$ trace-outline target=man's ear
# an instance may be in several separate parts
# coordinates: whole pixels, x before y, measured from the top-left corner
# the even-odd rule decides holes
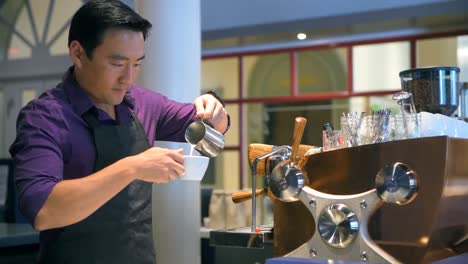
[[[75,66],[76,67],[81,68],[83,64],[83,60],[85,59],[86,55],[86,54],[80,43],[76,40],[74,40],[70,43],[69,50],[69,55]]]

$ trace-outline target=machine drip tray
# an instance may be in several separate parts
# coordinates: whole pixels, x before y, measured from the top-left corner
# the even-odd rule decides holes
[[[250,226],[244,227],[230,229],[210,231],[210,245],[216,247],[231,247],[252,248],[256,248],[260,249],[264,248],[266,242],[273,243],[273,226],[258,226],[256,232],[252,232]]]

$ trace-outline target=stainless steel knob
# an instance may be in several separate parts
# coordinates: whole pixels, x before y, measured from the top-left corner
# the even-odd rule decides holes
[[[276,165],[272,172],[268,177],[267,180],[270,190],[274,195],[276,197],[282,201],[288,202],[289,201],[296,201],[299,199],[297,197],[302,189],[306,185],[305,178],[303,172],[292,165],[286,160]]]
[[[266,170],[266,174],[270,175],[274,167],[283,161],[290,158],[290,152],[288,149],[285,149],[285,151],[280,151],[288,154],[282,155],[274,155],[268,158],[268,161]],[[273,147],[273,151],[275,148],[277,147]],[[289,152],[287,152],[288,150]]]
[[[377,174],[375,181],[377,193],[380,198],[387,203],[401,205],[409,203],[417,196],[418,185],[417,174],[407,165],[400,162],[396,162],[392,164],[384,166]]]
[[[348,208],[345,204],[331,204],[322,210],[319,217],[318,224],[318,229],[321,237],[324,242],[328,245],[334,248],[345,248],[349,246],[354,240],[357,235],[359,228],[359,223],[357,217],[353,211]]]

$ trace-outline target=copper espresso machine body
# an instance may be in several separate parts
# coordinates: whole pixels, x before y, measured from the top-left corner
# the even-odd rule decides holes
[[[299,201],[291,202],[283,202],[274,198],[274,251],[276,256],[287,256],[356,261],[357,260],[381,263],[424,263],[467,252],[468,248],[468,164],[468,140],[443,137],[431,137],[388,142],[342,149],[306,156],[302,169],[306,171],[309,178],[309,183],[298,196]],[[404,164],[417,176],[418,194],[413,196],[402,205],[384,203],[376,185],[376,176],[385,167],[392,164]],[[350,239],[336,243],[327,243],[317,224],[324,211],[328,210],[329,215],[338,212],[356,216],[348,221],[355,229],[357,233]]]

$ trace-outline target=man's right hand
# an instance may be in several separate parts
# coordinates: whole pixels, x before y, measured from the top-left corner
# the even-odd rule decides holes
[[[156,147],[153,147],[135,156],[128,157],[126,162],[130,162],[130,166],[134,169],[132,171],[137,179],[149,182],[158,183],[164,183],[180,177],[184,173],[185,169],[183,165],[184,159],[182,149],[174,150]]]

